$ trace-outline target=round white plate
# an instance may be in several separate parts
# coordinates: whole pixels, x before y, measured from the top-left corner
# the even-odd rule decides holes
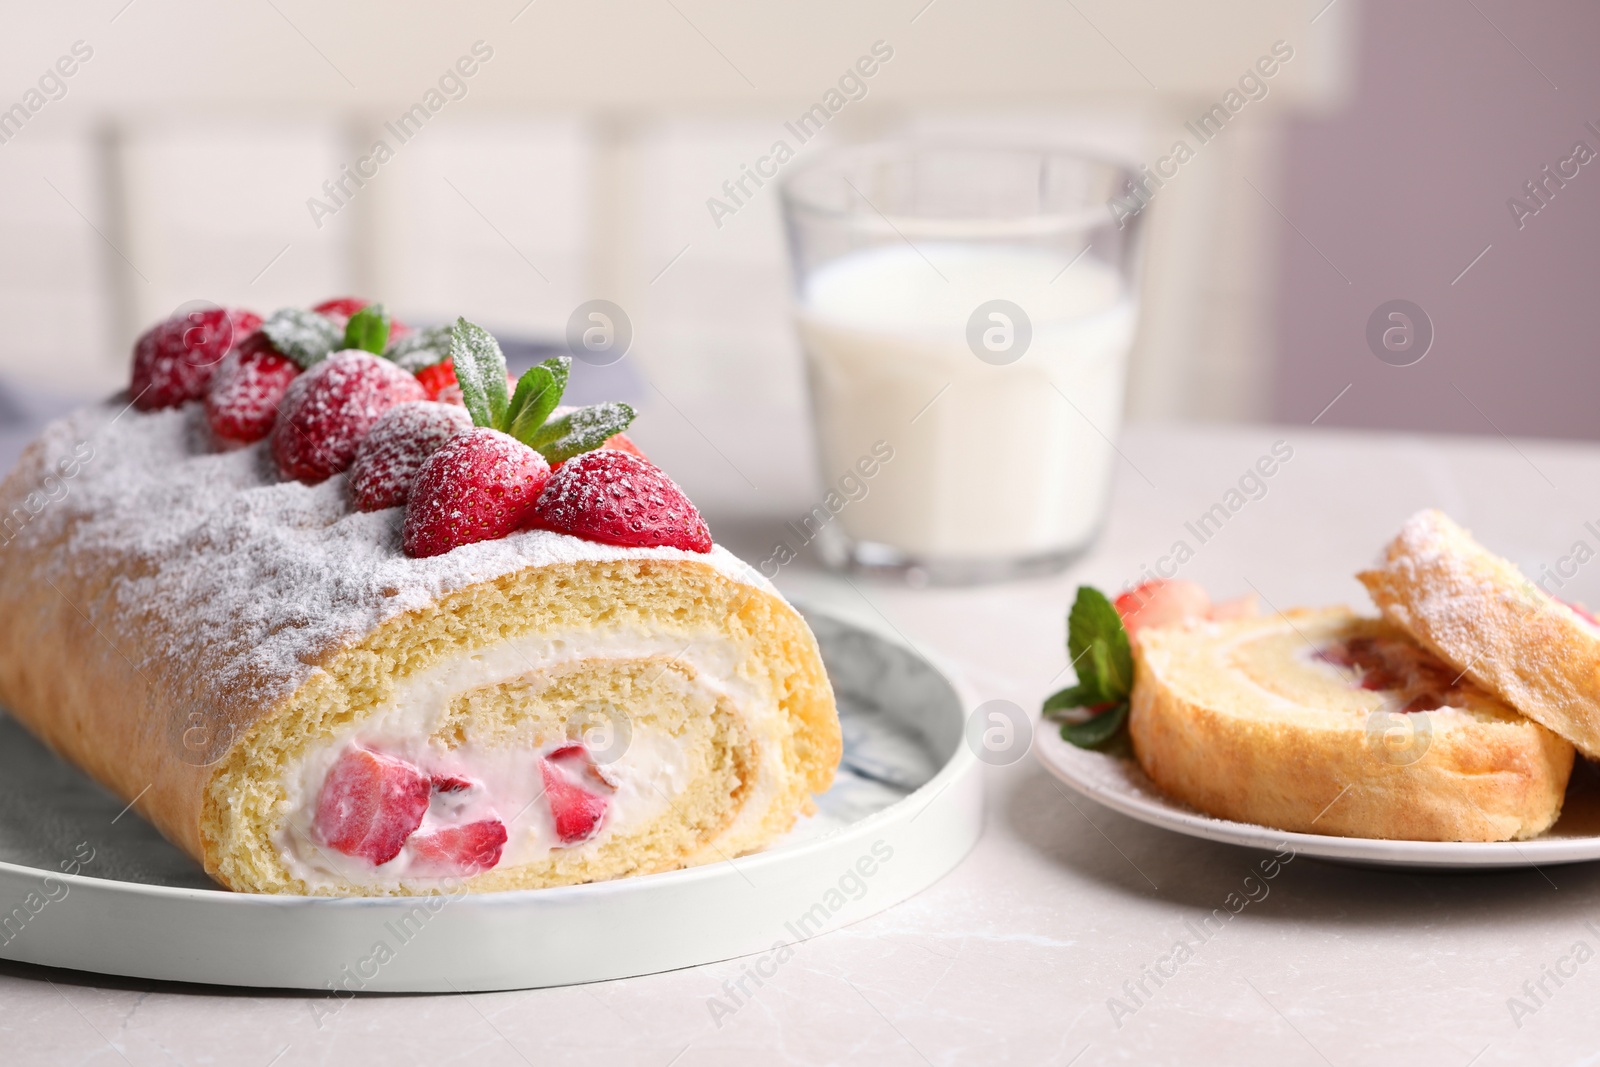
[[[1380,840],[1288,832],[1210,817],[1164,795],[1132,760],[1081,749],[1061,739],[1057,725],[1040,722],[1034,751],[1049,772],[1079,793],[1111,809],[1148,824],[1203,839],[1271,851],[1287,846],[1299,855],[1352,864],[1391,867],[1449,869],[1535,867],[1600,860],[1600,781],[1584,760],[1578,759],[1560,820],[1542,836],[1527,841],[1484,843]]]
[[[901,644],[832,618],[808,612],[837,694],[845,738],[845,761],[834,787],[818,800],[819,812],[763,853],[686,870],[581,886],[477,895],[340,899],[235,894],[218,889],[189,858],[168,844],[147,824],[0,715],[0,958],[126,976],[216,984],[350,991],[431,992],[525,988],[608,980],[760,953],[750,965],[764,975],[788,958],[789,944],[870,916],[918,892],[945,874],[971,849],[982,827],[982,793],[977,761],[962,740],[964,712],[958,692],[942,674]]]

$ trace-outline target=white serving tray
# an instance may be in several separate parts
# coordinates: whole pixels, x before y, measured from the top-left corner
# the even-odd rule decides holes
[[[1051,774],[1082,795],[1136,820],[1193,837],[1270,851],[1288,847],[1296,854],[1360,866],[1437,869],[1530,868],[1600,860],[1600,774],[1579,757],[1559,820],[1550,830],[1531,840],[1508,842],[1453,842],[1385,840],[1286,832],[1272,828],[1210,817],[1162,793],[1133,760],[1078,748],[1060,738],[1058,725],[1040,722],[1034,752]]]
[[[975,843],[983,823],[980,766],[963,741],[964,710],[955,686],[915,653],[892,640],[829,617],[808,612],[837,694],[845,736],[845,766],[815,815],[766,852],[688,870],[554,889],[428,898],[339,899],[235,894],[216,888],[196,865],[117,801],[33,741],[14,721],[0,714],[0,959],[151,979],[245,986],[397,992],[435,992],[527,988],[615,979],[761,953],[864,918],[920,892],[955,866]]]

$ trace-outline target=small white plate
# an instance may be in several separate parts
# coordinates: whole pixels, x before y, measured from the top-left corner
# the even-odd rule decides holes
[[[819,812],[762,853],[675,872],[550,889],[452,896],[348,899],[237,894],[218,889],[197,866],[138,817],[0,715],[0,958],[96,972],[185,982],[357,992],[438,992],[526,988],[607,980],[746,956],[764,977],[793,955],[792,943],[864,918],[906,899],[943,876],[972,848],[983,826],[980,765],[963,741],[964,701],[948,678],[902,644],[829,616],[807,612],[837,696],[845,740],[844,761],[832,790],[818,798]]]
[[[1271,851],[1287,846],[1299,855],[1365,866],[1450,869],[1536,867],[1600,860],[1600,783],[1594,770],[1581,758],[1577,761],[1561,817],[1547,833],[1527,841],[1483,843],[1384,840],[1286,832],[1267,827],[1209,817],[1162,793],[1132,760],[1077,748],[1061,738],[1058,725],[1042,721],[1037,727],[1035,753],[1049,772],[1074,790],[1111,809],[1145,823],[1198,838]]]

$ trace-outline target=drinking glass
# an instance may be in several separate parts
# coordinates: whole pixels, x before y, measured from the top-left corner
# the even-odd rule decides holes
[[[1135,176],[1122,166],[1067,150],[914,142],[857,145],[819,156],[787,178],[781,191],[795,285],[796,322],[805,357],[821,475],[828,488],[823,500],[791,528],[834,565],[940,582],[996,580],[1058,570],[1092,543],[1105,515],[1122,416],[1127,360],[1136,324],[1136,275],[1142,212],[1128,209]]]

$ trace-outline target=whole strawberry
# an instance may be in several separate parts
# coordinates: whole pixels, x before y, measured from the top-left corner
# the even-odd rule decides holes
[[[625,404],[603,404],[555,414],[567,381],[570,359],[550,359],[526,371],[519,380],[508,381],[504,356],[493,336],[481,328],[460,318],[448,332],[448,360],[456,381],[440,394],[456,391],[475,428],[457,435],[426,460],[411,487],[404,528],[404,549],[411,557],[438,555],[460,545],[502,537],[526,525],[550,474],[550,466],[598,447],[629,424],[634,412]]]
[[[348,486],[352,502],[359,511],[375,511],[398,506],[406,502],[417,474],[425,460],[457,433],[472,428],[471,420],[464,408],[430,401],[407,401],[391,408],[381,416],[358,447],[355,458],[349,469]]]
[[[298,365],[276,351],[268,337],[258,330],[248,337],[226,357],[210,383],[205,400],[208,423],[217,438],[240,443],[251,443],[265,438],[271,430],[287,390],[300,371]]]
[[[448,358],[416,371],[416,376],[427,392],[431,400],[443,400],[448,403],[461,404],[461,395],[457,382],[452,362]],[[445,399],[441,394],[447,387],[453,390],[449,399]]]
[[[312,310],[317,313],[340,321],[341,325],[356,313],[369,305],[370,301],[362,298],[348,297],[340,297],[326,300],[313,306]]]
[[[360,311],[372,306],[372,302],[362,298],[348,297],[341,297],[327,300],[313,306],[312,311],[329,319],[342,328]],[[412,328],[398,320],[390,320],[389,331],[386,340],[397,340],[413,333]]]
[[[208,385],[224,357],[261,324],[261,318],[253,312],[234,309],[209,308],[190,312],[163,321],[145,332],[135,343],[130,389],[134,405],[146,412],[171,407],[204,397]]]
[[[414,377],[385,359],[363,351],[349,350],[336,352],[293,380],[287,392],[271,436],[271,449],[284,474],[311,485],[348,468],[362,439],[382,414],[400,402],[425,399],[425,393]]]
[[[604,448],[579,455],[562,463],[546,485],[535,509],[534,520],[541,527],[599,542],[632,547],[672,547],[701,553],[711,551],[712,539],[700,513],[668,476],[648,461],[630,453]]]
[[[542,455],[501,431],[480,426],[457,434],[425,460],[412,485],[404,523],[403,544],[408,557],[436,556],[461,545],[503,537],[524,525],[550,476],[549,465]]]

